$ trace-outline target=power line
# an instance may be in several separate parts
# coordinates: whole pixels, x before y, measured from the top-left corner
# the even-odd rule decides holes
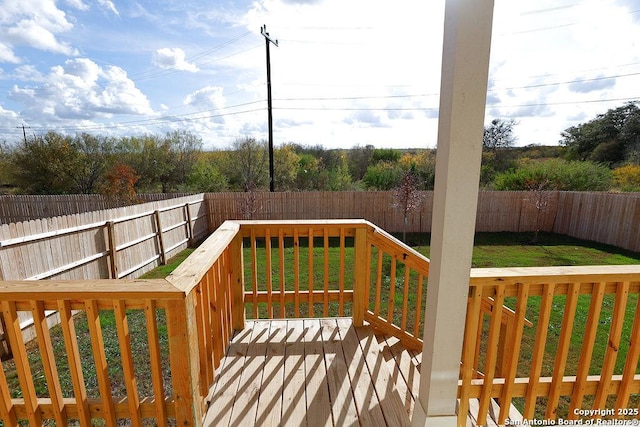
[[[199,120],[223,117],[250,113],[260,111],[264,111],[264,108],[253,109],[231,112],[203,115],[206,111],[182,115],[165,116],[151,119],[135,120],[108,124],[100,124],[81,126],[60,126],[55,128],[62,130],[71,131],[115,129],[145,125],[158,125],[167,123],[184,122],[190,122]],[[37,131],[49,130],[51,128],[44,126],[39,127],[38,126],[28,127]],[[265,101],[254,101],[243,105],[248,105]],[[207,110],[211,112],[216,110]]]

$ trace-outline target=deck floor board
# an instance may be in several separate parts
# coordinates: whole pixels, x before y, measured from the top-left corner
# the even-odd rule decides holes
[[[397,339],[378,334],[370,327],[355,328],[350,319],[300,319],[247,321],[245,329],[236,333],[220,366],[211,395],[204,426],[233,426],[244,425],[267,426],[409,426],[419,386],[421,354],[405,350]],[[472,404],[467,425],[474,426],[477,415]]]

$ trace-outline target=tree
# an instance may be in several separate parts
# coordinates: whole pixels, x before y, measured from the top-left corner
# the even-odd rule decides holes
[[[195,192],[217,192],[226,190],[228,187],[228,181],[225,175],[221,173],[218,167],[210,160],[202,156],[194,165],[187,179],[187,190]]]
[[[11,189],[14,185],[13,178],[12,178],[15,174],[13,170],[13,165],[11,161],[11,150],[5,141],[0,144],[0,193],[4,193]]]
[[[494,151],[511,147],[515,144],[516,138],[513,133],[513,129],[516,124],[515,120],[511,119],[507,120],[501,119],[493,119],[490,124],[484,128],[483,139],[483,150]]]
[[[75,184],[76,192],[84,194],[91,194],[96,192],[103,175],[109,166],[109,158],[112,151],[113,141],[105,137],[95,136],[87,133],[83,133],[74,137],[71,142],[76,152],[73,163],[68,165],[71,177]]]
[[[406,228],[409,215],[419,207],[422,202],[423,198],[422,194],[417,190],[418,179],[417,174],[414,168],[411,168],[403,173],[400,183],[393,191],[393,195],[394,201],[392,206],[400,210],[403,216],[403,224],[402,239],[406,244]]]
[[[153,135],[146,135],[142,137],[122,138],[116,146],[116,153],[119,159],[122,159],[134,169],[140,178],[136,187],[144,191],[161,191],[165,193],[178,190],[180,186],[185,184],[190,173],[197,160],[197,156],[201,152],[202,140],[189,132],[181,131],[168,132],[163,138]]]
[[[136,203],[137,197],[135,186],[136,183],[139,178],[131,166],[121,163],[116,163],[106,174],[105,181],[102,187],[102,193],[111,199],[123,205],[128,205]]]
[[[620,107],[608,111],[585,123],[570,127],[561,133],[562,137],[561,144],[567,147],[567,158],[574,160],[585,160],[612,165],[618,164],[629,158],[637,158],[636,154],[640,144],[640,109],[637,101],[628,103]]]
[[[536,216],[534,226],[535,232],[531,243],[538,243],[540,227],[540,218],[541,214],[549,209],[552,197],[552,191],[556,190],[548,179],[543,179],[536,181],[531,181],[526,184],[529,195],[523,200],[532,206],[536,209]]]
[[[397,162],[394,163],[383,161],[371,165],[367,169],[367,171],[363,179],[366,189],[374,189],[383,191],[387,191],[392,189],[398,185],[403,175],[403,171],[401,167]]]
[[[254,138],[244,137],[235,140],[228,155],[227,161],[225,167],[230,178],[230,182],[244,191],[252,191],[268,184],[268,154],[266,141],[258,141]]]
[[[328,175],[323,165],[321,160],[310,154],[305,153],[300,155],[299,167],[296,179],[296,185],[297,189],[302,191],[325,190],[328,179]]]
[[[513,133],[513,130],[516,123],[513,119],[506,120],[502,119],[493,119],[490,124],[484,128],[483,139],[483,146],[481,172],[480,181],[483,186],[488,186],[493,180],[496,174],[510,169],[515,166],[513,158],[514,154],[512,149],[516,139]]]
[[[295,151],[293,144],[286,144],[274,150],[274,164],[275,186],[276,191],[294,190],[296,187],[296,182],[300,160],[300,156]]]
[[[116,158],[130,166],[135,172],[139,178],[136,182],[136,186],[140,192],[154,192],[162,189],[161,180],[160,176],[167,174],[170,169],[171,160],[168,151],[163,150],[160,138],[154,135],[147,135],[140,137],[122,138],[117,144],[115,152]]]
[[[366,145],[365,147],[355,146],[349,150],[348,155],[349,172],[353,180],[358,181],[363,178],[372,159],[374,149],[374,145]]]
[[[399,164],[404,171],[412,170],[414,172],[416,179],[416,188],[419,190],[434,190],[435,174],[436,154],[435,150],[421,150],[416,153],[405,153],[400,159]]]
[[[13,170],[15,183],[25,192],[32,194],[67,194],[77,192],[72,175],[73,171],[71,166],[77,163],[77,152],[73,145],[71,138],[54,132],[49,132],[43,136],[35,136],[28,138],[19,146],[13,152],[11,160],[14,166]]]
[[[332,168],[328,172],[328,189],[332,191],[341,191],[346,190],[350,187],[352,182],[346,155],[342,150],[338,152],[337,160]]]
[[[176,190],[187,181],[188,177],[191,173],[200,153],[202,149],[202,139],[199,137],[187,131],[176,131],[165,134],[163,142],[163,149],[167,151],[169,155],[169,161],[170,167],[166,168],[164,173],[160,177],[163,193],[172,190]]]

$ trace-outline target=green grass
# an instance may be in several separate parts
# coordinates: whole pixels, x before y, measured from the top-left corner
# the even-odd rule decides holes
[[[142,279],[152,279],[165,278],[175,270],[195,249],[193,248],[187,248],[172,258],[168,260],[166,265],[162,265],[148,272],[141,276]]]
[[[540,233],[538,243],[530,243],[534,233],[516,233],[504,232],[502,233],[477,233],[475,237],[472,261],[472,267],[512,267],[596,265],[640,264],[640,254],[608,245],[582,240],[567,236],[545,233]],[[407,241],[420,252],[429,257],[429,246],[430,236],[426,234],[408,234]]]
[[[277,239],[272,239],[271,260],[271,280],[273,292],[277,294],[280,290],[282,281],[285,291],[293,291],[297,288],[304,291],[309,289],[310,266],[312,270],[312,282],[315,290],[324,289],[325,278],[324,261],[324,241],[321,237],[314,239],[313,262],[309,263],[309,248],[308,239],[301,239],[298,248],[298,278],[296,282],[294,266],[295,254],[293,239],[285,239],[283,248],[284,258],[284,270],[280,271],[279,251],[277,244]],[[328,271],[327,280],[328,289],[333,290],[339,289],[341,282],[347,285],[348,289],[353,281],[353,252],[353,238],[346,238],[344,252],[345,273],[341,278],[340,271],[341,253],[338,239],[330,239],[327,254],[330,267]],[[264,239],[259,239],[256,246],[256,283],[258,291],[267,291],[267,259]],[[254,268],[248,260],[252,260],[252,249],[250,243],[247,239],[244,245],[245,272],[245,292],[251,292],[254,285]],[[286,317],[309,317],[308,302],[301,300],[297,312],[294,303],[287,303],[284,308]],[[331,302],[329,308],[329,316],[351,316],[351,304],[345,304],[341,313],[338,302]],[[267,304],[258,304],[258,317],[267,317]],[[314,317],[322,317],[324,312],[320,303],[313,306]],[[275,317],[281,317],[282,307],[276,302],[273,308]],[[247,314],[249,318],[255,317],[253,303],[248,303],[247,308]]]

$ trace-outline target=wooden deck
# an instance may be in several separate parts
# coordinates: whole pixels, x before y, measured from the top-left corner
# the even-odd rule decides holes
[[[410,426],[409,413],[414,398],[397,390],[386,365],[393,359],[386,359],[370,327],[354,328],[350,319],[333,319],[248,321],[246,329],[236,334],[220,368],[220,375],[212,392],[213,398],[204,424],[208,426],[234,426],[245,425],[268,426],[287,425],[340,426],[354,425],[379,426]],[[418,373],[418,368],[414,365],[412,371]],[[406,360],[413,365],[415,360]],[[404,393],[408,390],[405,382]]]
[[[331,319],[304,319],[247,321],[246,328],[235,335],[226,356],[221,363],[219,376],[210,394],[210,402],[204,426],[239,426],[244,425],[267,426],[356,426],[409,426],[419,386],[421,353],[406,350],[396,338],[377,334],[368,326],[355,328],[349,318]],[[467,426],[475,426],[477,406],[472,401]],[[493,420],[497,408],[491,408],[488,426],[497,426]]]

